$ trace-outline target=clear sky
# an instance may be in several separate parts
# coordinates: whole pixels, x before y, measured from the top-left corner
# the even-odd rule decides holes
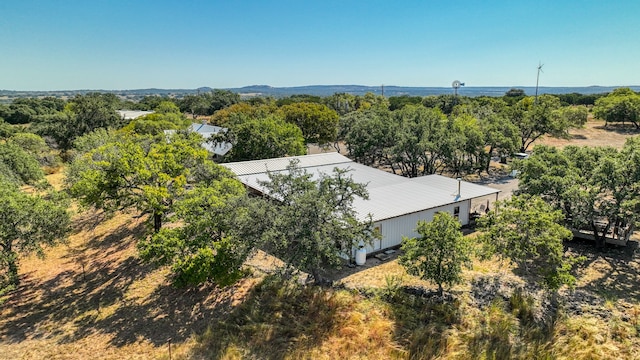
[[[448,87],[455,78],[471,86],[535,86],[537,63],[544,63],[540,86],[640,85],[640,0],[508,0],[406,1],[304,0],[277,1],[261,0],[182,0],[1,0],[0,5],[0,89],[19,90],[180,88],[214,87],[225,88],[253,85],[289,86],[350,84]]]

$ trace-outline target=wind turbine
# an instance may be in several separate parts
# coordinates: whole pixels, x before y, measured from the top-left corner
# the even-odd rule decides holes
[[[539,64],[537,68],[537,77],[536,81],[535,98],[535,103],[537,103],[538,96],[538,92],[539,76],[542,71],[542,67],[545,65],[543,63],[542,65],[540,61]]]

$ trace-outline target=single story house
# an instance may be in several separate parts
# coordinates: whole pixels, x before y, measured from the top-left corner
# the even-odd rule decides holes
[[[357,197],[353,205],[362,221],[370,214],[376,229],[380,231],[382,238],[367,246],[367,253],[378,252],[401,245],[402,236],[413,237],[419,236],[415,230],[419,220],[431,221],[435,213],[445,211],[453,215],[464,225],[469,224],[471,213],[486,210],[491,200],[496,200],[499,190],[468,182],[439,175],[430,175],[414,178],[407,178],[357,163],[338,153],[324,153],[320,154],[239,162],[222,164],[236,174],[241,182],[254,192],[264,194],[265,190],[259,183],[268,180],[268,172],[284,172],[292,159],[297,159],[299,167],[312,174],[330,174],[334,168],[347,169],[355,182],[366,184],[369,195],[368,201]]]

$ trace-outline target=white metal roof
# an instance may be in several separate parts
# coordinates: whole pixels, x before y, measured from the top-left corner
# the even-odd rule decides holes
[[[295,159],[299,161],[298,167],[305,168],[344,163],[352,163],[352,160],[338,153],[334,152],[332,153],[323,153],[319,154],[267,159],[229,163],[223,164],[239,176],[261,173],[280,171],[285,170],[291,161]]]
[[[129,110],[118,110],[116,111],[122,119],[129,120],[135,119],[139,117],[154,113],[154,111],[149,111]]]
[[[283,158],[258,160],[223,164],[237,175],[246,186],[265,193],[265,189],[259,183],[270,180],[267,171],[275,173],[285,171],[291,160],[296,159],[300,160],[298,166],[317,177],[322,173],[329,174],[336,168],[350,170],[350,174],[355,182],[366,184],[369,195],[369,200],[357,198],[354,202],[354,207],[362,220],[370,213],[374,221],[378,221],[417,212],[471,199],[498,193],[498,190],[464,181],[460,181],[460,194],[458,194],[458,180],[438,175],[430,175],[410,179],[357,163],[337,153],[320,154]]]
[[[202,147],[213,153],[217,155],[222,156],[229,152],[232,148],[232,144],[227,142],[223,143],[219,143],[215,145],[208,141],[209,138],[221,131],[225,131],[228,129],[220,127],[211,125],[197,123],[192,123],[188,128],[189,131],[197,132],[206,140],[202,143]],[[171,134],[175,133],[175,130],[164,130],[164,134]]]

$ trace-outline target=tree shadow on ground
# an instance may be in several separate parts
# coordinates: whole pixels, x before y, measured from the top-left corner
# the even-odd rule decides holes
[[[283,359],[288,348],[296,349],[316,346],[322,342],[337,317],[334,296],[325,296],[314,287],[295,287],[288,289],[278,284],[253,286],[258,280],[254,278],[243,279],[238,284],[222,289],[209,285],[194,289],[176,289],[168,281],[166,272],[141,262],[134,249],[135,237],[145,233],[145,223],[139,222],[133,226],[121,226],[109,235],[89,239],[62,257],[64,268],[44,281],[30,274],[24,274],[20,287],[8,297],[0,318],[0,338],[7,343],[15,343],[35,339],[50,339],[60,344],[66,344],[98,334],[109,336],[108,345],[116,347],[147,341],[157,347],[171,342],[175,344],[186,341],[195,334],[205,334],[211,328],[214,334],[223,331],[234,333],[240,328],[245,335],[237,339],[262,358]],[[215,354],[226,349],[219,336],[203,337],[198,351]]]
[[[14,342],[34,338],[65,336],[65,324],[73,323],[78,317],[82,318],[88,312],[94,310],[98,313],[105,307],[115,304],[123,295],[132,283],[144,277],[151,269],[147,266],[142,265],[138,259],[132,256],[125,257],[113,255],[132,245],[132,235],[141,233],[143,224],[138,224],[132,228],[122,227],[102,239],[91,239],[75,251],[80,254],[90,251],[94,253],[84,263],[71,254],[62,257],[66,260],[65,269],[45,281],[40,281],[28,274],[22,276],[21,283],[17,291],[12,294],[6,305],[11,312],[0,328],[0,337],[9,339]]]
[[[590,291],[608,297],[635,303],[640,301],[640,266],[640,257],[638,253],[639,246],[637,241],[629,241],[626,247],[621,247],[609,244],[603,249],[597,249],[592,241],[576,239],[565,243],[566,248],[570,253],[586,257],[586,261],[578,265],[578,274],[579,286],[575,289]]]
[[[231,290],[222,290],[203,287],[196,290],[183,290],[172,288],[161,273],[159,279],[149,283],[150,289],[136,289],[144,285],[145,278],[156,273],[153,267],[141,262],[134,249],[135,238],[145,233],[146,227],[142,221],[129,226],[121,226],[108,235],[91,238],[62,257],[64,270],[60,271],[54,276],[42,281],[29,274],[23,274],[21,284],[5,303],[0,324],[0,338],[10,343],[32,339],[51,338],[60,343],[67,343],[98,333],[111,335],[110,345],[119,346],[134,343],[143,338],[156,345],[165,344],[170,337],[175,341],[185,340],[193,331],[203,331],[206,327],[206,321],[216,309],[208,307],[213,294],[227,292],[224,297],[230,302],[233,298]]]
[[[569,136],[571,140],[586,140],[588,139],[587,136],[580,134],[570,134]]]
[[[594,129],[599,129],[601,130],[614,132],[621,135],[631,135],[640,134],[640,129],[631,123],[610,123],[605,125],[594,126]]]
[[[192,355],[201,358],[221,358],[232,349],[241,349],[249,357],[254,358],[279,360],[287,358],[296,358],[296,353],[307,353],[311,349],[319,347],[331,334],[335,334],[336,330],[345,319],[341,316],[349,305],[335,290],[311,286],[306,286],[290,281],[282,280],[275,276],[269,276],[253,287],[246,297],[244,302],[231,310],[227,316],[212,318],[207,329],[198,337],[196,346],[192,349]]]

